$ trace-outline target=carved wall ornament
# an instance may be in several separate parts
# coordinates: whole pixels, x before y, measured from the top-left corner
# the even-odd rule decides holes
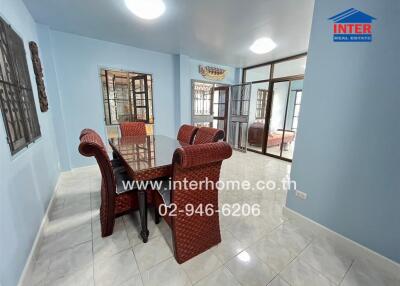
[[[29,41],[29,46],[31,53],[31,55],[36,81],[38,92],[40,107],[41,112],[46,112],[48,109],[48,101],[45,88],[43,77],[43,72],[41,62],[39,56],[38,47],[36,43],[32,41],[30,43]]]
[[[225,70],[221,68],[216,67],[199,65],[199,73],[205,78],[211,80],[223,80],[228,72]]]

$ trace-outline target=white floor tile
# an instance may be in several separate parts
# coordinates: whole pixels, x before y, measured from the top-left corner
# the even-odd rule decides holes
[[[93,271],[93,269],[85,269],[79,271],[50,282],[48,282],[44,285],[49,286],[94,286]]]
[[[93,243],[93,247],[94,255],[95,259],[102,259],[106,257],[111,256],[124,250],[130,248],[128,237],[122,220],[119,221],[121,222],[117,224],[112,235],[105,237],[101,237],[94,238]]]
[[[263,238],[250,248],[263,262],[267,264],[273,268],[275,272],[279,272],[283,270],[311,241],[310,237],[303,236],[295,231],[288,229],[285,225],[281,225],[276,229]]]
[[[285,281],[289,282],[291,286],[335,286],[335,284],[325,277],[311,266],[300,259],[298,258],[291,262],[284,271],[279,274]]]
[[[136,277],[139,271],[134,255],[131,249],[129,249],[121,252],[110,257],[105,258],[101,260],[95,259],[94,271],[94,275],[96,286],[118,286],[123,283],[131,279]]]
[[[234,278],[233,274],[225,267],[221,267],[194,285],[199,286],[214,286],[218,285],[231,286],[241,286],[238,281]]]
[[[92,237],[91,227],[91,223],[85,223],[85,224],[74,227],[70,229],[66,229],[56,234],[51,235],[51,236],[43,239],[42,245],[39,252],[38,259],[43,258],[41,257],[48,258],[56,254],[59,252],[88,241],[91,241]]]
[[[277,276],[266,286],[290,286],[287,282],[278,275],[279,276]]]
[[[340,285],[343,286],[374,286],[378,285],[383,286],[400,286],[400,272],[397,273],[397,275],[393,273],[389,273],[365,260],[360,260],[355,260],[350,269],[346,275],[343,281]]]
[[[192,285],[189,278],[185,272],[175,260],[174,258],[170,258],[170,259],[158,264],[152,268],[142,273],[142,277],[144,286],[161,286],[159,285],[168,286],[187,286]]]
[[[149,269],[159,263],[169,258],[173,255],[171,250],[163,237],[160,236],[148,241],[147,243],[143,243],[139,244],[134,247],[134,251],[139,267],[140,271],[143,272]]]
[[[220,190],[219,195],[219,204],[247,203],[260,205],[261,213],[260,217],[244,217],[220,216],[222,241],[219,245],[181,265],[176,262],[171,251],[171,231],[165,222],[155,226],[150,209],[147,223],[150,233],[150,241],[144,244],[139,236],[139,222],[137,213],[117,218],[113,234],[105,239],[101,237],[99,218],[101,176],[98,167],[94,166],[62,174],[51,210],[49,223],[45,226],[40,248],[32,273],[31,282],[32,286],[96,286],[111,285],[115,286],[190,285],[214,285],[311,286],[332,286],[341,281],[340,286],[400,286],[400,278],[398,273],[388,273],[370,262],[358,259],[353,261],[349,251],[340,246],[323,240],[297,221],[285,219],[282,215],[282,210],[286,196],[286,190],[266,191]],[[291,169],[289,163],[251,153],[234,152],[233,157],[222,164],[221,180],[248,180],[254,183],[258,180],[275,180],[278,185]]]
[[[264,263],[253,253],[249,251],[245,250],[237,255],[231,260],[227,262],[226,266],[229,270],[234,276],[242,285],[255,286],[265,286],[275,277],[276,273],[269,266]]]
[[[142,279],[140,274],[138,274],[136,275],[127,281],[117,286],[143,286],[143,284]]]
[[[71,274],[80,270],[86,270],[93,269],[93,262],[92,243],[93,242],[89,241],[64,251],[60,252],[52,258],[49,266],[48,273],[48,279],[52,281],[64,276]]]
[[[245,248],[242,243],[233,236],[229,231],[223,230],[221,231],[221,235],[222,241],[218,245],[212,248],[212,249],[217,257],[224,263],[226,262],[245,249]]]
[[[181,266],[185,271],[188,275],[190,279],[193,284],[195,283],[217,269],[222,266],[221,262],[213,252],[211,249],[207,251],[202,253],[181,264]]]
[[[334,242],[327,239],[318,239],[313,241],[301,255],[301,259],[309,264],[317,270],[322,273],[328,278],[332,281],[338,284],[342,281],[345,275],[353,261],[353,258],[343,249],[337,246]]]

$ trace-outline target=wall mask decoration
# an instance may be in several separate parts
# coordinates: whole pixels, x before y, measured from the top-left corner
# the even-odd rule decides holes
[[[45,88],[43,77],[43,72],[41,62],[39,56],[38,47],[36,43],[32,41],[30,43],[29,41],[29,46],[31,53],[31,55],[36,81],[38,92],[40,107],[41,112],[46,112],[48,109],[48,101]]]
[[[205,78],[209,80],[223,80],[225,77],[227,73],[227,71],[223,69],[215,67],[199,65],[199,73]]]

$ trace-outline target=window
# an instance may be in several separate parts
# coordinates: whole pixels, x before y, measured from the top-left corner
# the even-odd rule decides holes
[[[212,90],[214,85],[212,84],[200,82],[194,82],[193,85],[193,93],[194,109],[193,111],[195,116],[200,115],[211,115],[211,108]]]
[[[245,75],[245,82],[254,82],[258,81],[267,80],[270,78],[270,73],[271,65],[264,65],[262,66],[253,68],[246,70]]]
[[[299,114],[300,110],[302,95],[302,90],[296,90],[295,101],[293,116],[292,127],[292,131],[296,131],[297,130]]]
[[[301,77],[304,75],[306,67],[307,55],[305,54],[301,54],[295,56],[270,62],[263,64],[250,67],[245,67],[243,70],[243,76],[242,81],[243,83],[252,82],[252,83],[259,82],[264,82],[280,78],[297,77]]]
[[[256,119],[265,119],[266,103],[266,99],[268,94],[268,90],[264,89],[258,89],[257,92],[256,112]]]
[[[152,78],[151,74],[143,74],[132,72],[112,70],[107,70],[103,69],[101,72],[101,78],[102,82],[105,116],[106,125],[116,125],[122,122],[133,122],[140,121],[150,124],[154,124],[153,111]]]
[[[34,100],[23,41],[4,20],[0,18],[0,102],[3,118],[11,153],[14,154],[27,146],[41,136],[40,128],[35,105]]]
[[[273,77],[274,78],[288,77],[289,76],[302,75],[305,73],[306,63],[307,57],[305,56],[300,58],[284,61],[274,64]]]

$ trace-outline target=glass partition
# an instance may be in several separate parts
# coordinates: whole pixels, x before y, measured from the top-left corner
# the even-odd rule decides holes
[[[245,81],[248,82],[252,82],[264,80],[268,80],[270,77],[270,65],[264,65],[266,66],[262,66],[253,68],[246,70],[245,75]]]
[[[261,152],[262,150],[264,134],[265,119],[266,115],[266,110],[268,99],[268,90],[269,82],[264,82],[262,83],[258,83],[252,84],[250,101],[249,118],[248,144],[248,149],[249,149]]]
[[[274,64],[273,77],[274,78],[279,78],[298,75],[303,75],[305,71],[306,63],[306,58],[308,57],[301,57],[301,58],[285,61]]]
[[[277,60],[260,65],[243,69],[243,82],[252,84],[249,110],[248,149],[254,151],[291,161],[292,161],[301,105],[301,101],[303,96],[302,88],[307,58],[306,54],[300,54],[289,58]]]
[[[281,156],[281,149],[283,142],[282,142],[284,130],[285,123],[286,109],[287,98],[290,85],[290,81],[280,82],[274,83],[273,88],[273,96],[271,112],[270,120],[269,124],[266,149],[268,154],[272,154],[277,156]]]
[[[293,158],[296,136],[298,125],[299,117],[301,106],[302,94],[303,84],[303,80],[296,80],[291,82],[290,89],[287,106],[286,117],[283,139],[282,157],[289,159]]]

